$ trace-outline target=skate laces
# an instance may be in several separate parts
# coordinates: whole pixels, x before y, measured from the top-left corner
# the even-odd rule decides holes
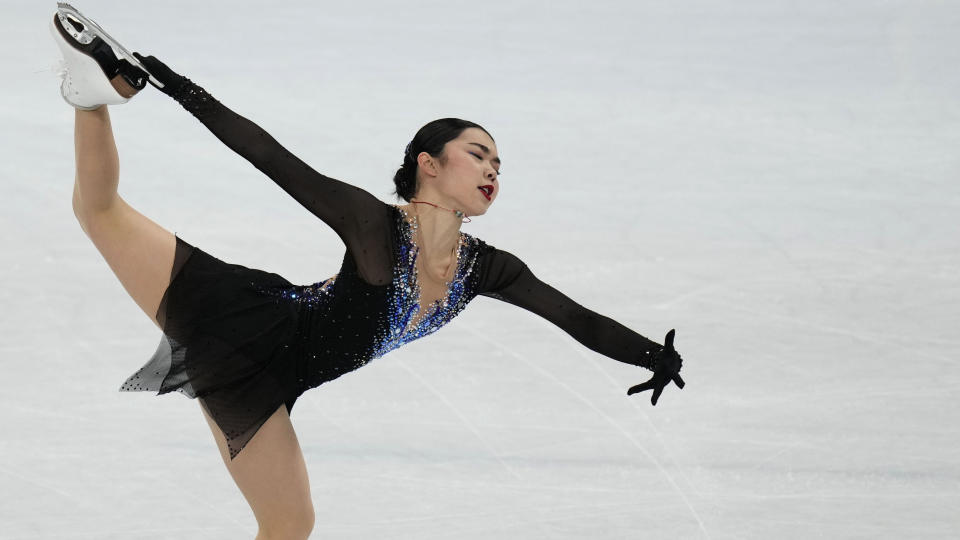
[[[32,73],[38,73],[49,72],[54,76],[61,79],[65,79],[69,72],[68,71],[67,65],[64,59],[60,58],[54,62],[50,64],[48,68],[41,70],[35,71]]]
[[[55,63],[50,66],[50,70],[52,71],[54,75],[61,79],[63,79],[67,76],[68,72],[66,61],[60,57]]]

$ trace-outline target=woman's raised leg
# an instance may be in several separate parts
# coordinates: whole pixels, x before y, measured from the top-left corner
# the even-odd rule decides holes
[[[253,510],[259,529],[256,540],[291,540],[308,538],[313,528],[315,516],[304,457],[285,405],[281,404],[236,457],[231,461],[227,442],[222,432],[212,419],[201,401],[201,409],[215,439],[222,457],[230,474]]]
[[[169,283],[175,255],[176,239],[174,235],[134,209],[118,195],[119,162],[108,111],[106,105],[91,111],[75,110],[76,175],[73,196],[73,210],[84,231],[93,242],[131,297],[155,323],[159,303]],[[226,441],[221,430],[209,416],[201,401],[201,406],[230,474],[250,505],[259,525],[257,540],[307,538],[314,524],[314,513],[305,463],[285,405],[281,405],[264,424],[236,458],[230,460]]]
[[[73,210],[81,226],[135,302],[159,326],[156,317],[158,306],[170,280],[177,240],[173,234],[137,211],[119,196],[117,189],[119,180],[119,160],[107,106],[90,111],[75,109],[75,139],[76,173],[73,197]]]

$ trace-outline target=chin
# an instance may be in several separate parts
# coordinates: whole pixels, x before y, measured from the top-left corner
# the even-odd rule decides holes
[[[484,215],[492,204],[493,204],[493,201],[489,201],[491,202],[487,204],[480,207],[473,215],[478,216]]]

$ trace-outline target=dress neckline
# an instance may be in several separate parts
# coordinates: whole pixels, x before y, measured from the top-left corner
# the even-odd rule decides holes
[[[408,220],[409,213],[405,210],[396,205],[390,204],[397,212],[405,227],[405,240],[411,248],[412,257],[409,263],[410,279],[412,280],[411,291],[417,306],[417,312],[412,315],[406,330],[415,329],[434,316],[437,311],[448,306],[453,288],[459,279],[464,258],[463,253],[466,243],[466,235],[463,231],[459,232],[453,275],[449,281],[443,281],[444,295],[425,307],[422,305],[421,296],[422,292],[416,263],[420,250],[420,246],[416,244],[413,235],[414,225],[420,226],[415,215]]]

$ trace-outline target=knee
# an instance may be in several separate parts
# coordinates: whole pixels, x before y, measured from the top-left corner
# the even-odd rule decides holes
[[[75,188],[73,193],[72,200],[72,205],[73,211],[75,215],[78,219],[80,218],[81,202],[79,195],[79,191]]]
[[[72,206],[73,212],[77,220],[85,230],[86,226],[85,222],[87,213],[80,198],[79,191],[75,188],[72,199]]]
[[[88,214],[85,210],[82,205],[77,198],[74,198],[73,205],[73,210],[75,217],[81,228],[88,237],[90,236],[89,230],[88,219]]]
[[[275,522],[271,523],[259,523],[259,530],[256,540],[303,540],[308,538],[313,530],[315,523],[315,514],[312,504],[295,510],[291,510]]]
[[[92,208],[80,200],[78,196],[74,196],[73,201],[73,211],[76,218],[81,227],[88,236],[100,229],[112,229],[116,227],[117,222],[116,220],[121,214],[122,209],[119,203],[115,202],[111,205],[99,208]]]
[[[107,214],[116,209],[121,207],[125,201],[118,194],[114,194],[113,197],[92,201],[83,200],[79,188],[79,183],[75,182],[72,197],[72,207],[74,214],[80,223],[83,224],[93,216],[97,216],[103,214]]]

